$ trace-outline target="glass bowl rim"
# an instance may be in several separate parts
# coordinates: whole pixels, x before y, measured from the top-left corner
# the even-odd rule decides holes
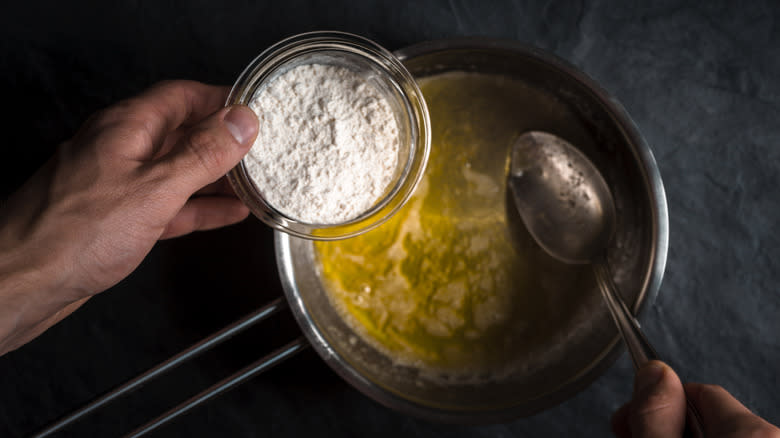
[[[354,219],[343,223],[331,224],[312,224],[297,220],[284,214],[265,201],[248,176],[243,160],[227,173],[227,178],[235,193],[257,218],[277,230],[298,237],[314,240],[336,240],[356,236],[375,228],[390,219],[411,197],[423,176],[430,152],[430,116],[422,94],[413,76],[393,53],[367,38],[346,32],[332,31],[316,31],[294,35],[284,39],[264,50],[247,65],[233,85],[225,105],[247,104],[252,97],[255,90],[279,68],[300,56],[318,52],[338,52],[361,57],[384,72],[387,79],[403,100],[403,109],[409,124],[409,152],[404,160],[401,175],[392,182],[393,188],[370,209]]]

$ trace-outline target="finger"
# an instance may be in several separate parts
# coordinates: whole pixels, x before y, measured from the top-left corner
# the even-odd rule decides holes
[[[700,411],[700,415],[705,415],[716,418],[736,413],[751,413],[749,409],[742,404],[722,387],[715,385],[692,383],[686,383],[685,390],[687,395]]]
[[[257,134],[258,128],[258,118],[252,110],[242,104],[220,110],[192,128],[188,134],[181,139],[171,152],[160,161],[161,171],[174,181],[172,188],[179,190],[179,194],[187,197],[223,176],[240,161],[250,148]]]
[[[214,182],[208,185],[199,190],[195,194],[196,196],[217,195],[235,198],[236,196],[234,191],[227,178],[223,177]]]
[[[164,81],[153,86],[138,96],[126,100],[108,109],[99,115],[103,123],[130,121],[140,124],[152,139],[161,140],[169,133],[180,127],[196,123],[223,107],[229,91],[228,87],[214,86],[192,81]]]
[[[222,104],[215,105],[211,111],[201,113],[201,112],[190,114],[190,117],[176,129],[168,131],[165,135],[165,139],[157,145],[153,155],[154,160],[163,156],[172,150],[175,145],[189,132],[189,128],[194,124],[201,121],[205,118],[221,108]],[[228,88],[224,87],[223,91],[227,92]],[[225,99],[221,99],[217,102],[221,102]]]
[[[619,438],[631,438],[631,433],[629,424],[630,402],[620,407],[613,415],[611,419],[611,426],[614,435]]]
[[[634,395],[630,405],[629,422],[632,438],[660,438],[681,437],[684,426],[685,416],[685,396],[683,387],[678,377],[669,366],[659,361],[652,361],[639,369],[635,378]]]
[[[229,93],[229,87],[209,85],[194,81],[178,80],[176,81],[167,81],[156,84],[138,96],[139,113],[148,115],[149,124],[152,134],[163,135],[178,128],[183,125],[189,125],[199,122],[214,112],[223,107]]]
[[[771,429],[779,437],[780,432],[773,426],[753,413],[723,388],[716,385],[689,383],[685,385],[686,394],[690,400],[696,407],[701,417],[705,436],[721,436],[726,437],[737,436],[772,436],[768,434]],[[753,435],[749,432],[756,432]],[[764,435],[759,432],[766,432]]]
[[[236,199],[215,196],[190,199],[171,221],[169,222],[160,239],[166,239],[181,236],[196,231],[218,228],[240,222],[248,216],[249,212],[248,208]]]

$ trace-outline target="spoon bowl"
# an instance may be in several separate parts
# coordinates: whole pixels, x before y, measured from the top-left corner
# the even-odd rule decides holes
[[[556,258],[567,263],[578,264],[587,264],[604,253],[615,231],[616,215],[611,193],[605,181],[598,170],[583,153],[561,138],[545,132],[533,131],[520,136],[513,147],[509,182],[517,208],[525,224],[539,245]]]

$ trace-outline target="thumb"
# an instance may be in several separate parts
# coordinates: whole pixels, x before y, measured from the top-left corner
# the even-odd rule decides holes
[[[651,361],[643,366],[636,374],[633,399],[630,404],[629,421],[632,438],[681,437],[685,422],[685,396],[682,384],[674,371],[665,363],[658,361]]]
[[[191,128],[189,132],[179,139],[170,156],[173,177],[188,196],[196,191],[220,178],[239,162],[248,151],[256,138],[259,121],[254,112],[245,105],[235,105],[218,111]]]

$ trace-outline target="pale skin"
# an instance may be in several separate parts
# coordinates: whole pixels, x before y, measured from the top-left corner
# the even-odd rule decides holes
[[[80,307],[86,300],[120,282],[140,264],[158,240],[229,225],[245,219],[249,210],[236,199],[223,177],[247,153],[258,133],[258,118],[245,106],[222,108],[228,89],[187,81],[160,83],[140,95],[107,108],[90,118],[72,139],[59,146],[54,156],[0,207],[0,355],[19,348]],[[682,385],[673,370],[661,362],[652,362],[638,372],[633,400],[613,415],[613,430],[619,438],[682,437],[686,395],[697,407],[703,417],[706,437],[736,438],[741,437],[780,438],[780,430],[752,413],[721,387],[693,384]]]
[[[257,116],[246,106],[222,108],[229,90],[194,82],[178,81],[158,84],[141,95],[116,104],[91,117],[72,139],[60,145],[53,157],[3,205],[0,211],[0,354],[16,349],[74,311],[92,296],[113,286],[136,268],[158,240],[228,225],[243,220],[248,214],[247,208],[234,197],[222,178],[250,148],[258,129]]]

